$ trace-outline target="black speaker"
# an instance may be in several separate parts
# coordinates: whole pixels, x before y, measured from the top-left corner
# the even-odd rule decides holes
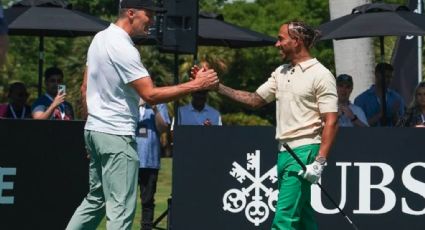
[[[168,11],[163,15],[158,17],[160,25],[159,42],[159,47],[162,52],[189,54],[195,54],[197,51],[198,18],[198,0],[162,0],[162,6]]]

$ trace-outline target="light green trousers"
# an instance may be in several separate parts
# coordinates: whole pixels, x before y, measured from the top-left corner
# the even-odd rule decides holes
[[[89,192],[75,212],[70,221],[66,229],[71,230],[87,230],[91,229],[95,230],[98,225],[106,213],[108,230],[122,230],[131,229],[136,207],[137,195],[137,183],[139,164],[136,143],[134,138],[130,136],[121,136],[86,130],[84,134],[85,138],[86,147],[90,156],[89,177]]]
[[[278,183],[279,193],[276,207],[276,211],[272,226],[272,230],[316,230],[317,226],[315,222],[314,211],[311,205],[311,183],[299,176],[298,173],[302,168],[296,161],[287,151],[279,152],[277,165],[278,171]],[[316,144],[306,145],[295,148],[293,150],[305,165],[312,163],[314,161],[319,149],[320,145]]]

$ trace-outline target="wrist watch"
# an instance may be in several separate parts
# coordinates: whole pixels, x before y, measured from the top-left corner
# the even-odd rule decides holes
[[[315,161],[316,161],[322,165],[325,165],[326,163],[326,158],[322,156],[317,156],[319,157],[316,157]]]

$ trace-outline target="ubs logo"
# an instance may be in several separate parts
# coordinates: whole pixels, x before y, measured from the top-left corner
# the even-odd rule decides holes
[[[226,191],[223,197],[223,210],[234,213],[238,213],[244,210],[247,220],[257,226],[267,220],[270,214],[270,211],[275,212],[275,205],[278,195],[278,190],[266,186],[263,182],[268,180],[274,185],[277,181],[277,170],[275,165],[263,175],[260,175],[260,150],[256,150],[255,153],[247,153],[247,158],[246,169],[236,162],[233,162],[233,167],[230,172],[230,175],[236,179],[242,186],[246,185],[246,187],[242,187],[241,189],[233,188]]]

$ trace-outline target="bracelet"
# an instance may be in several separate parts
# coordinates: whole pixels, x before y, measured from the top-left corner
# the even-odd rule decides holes
[[[319,164],[324,165],[326,164],[327,159],[324,157],[319,155],[319,156],[316,157],[315,162],[316,160]]]
[[[358,119],[357,115],[354,115],[354,118],[351,119],[351,122],[353,122],[357,120]]]

